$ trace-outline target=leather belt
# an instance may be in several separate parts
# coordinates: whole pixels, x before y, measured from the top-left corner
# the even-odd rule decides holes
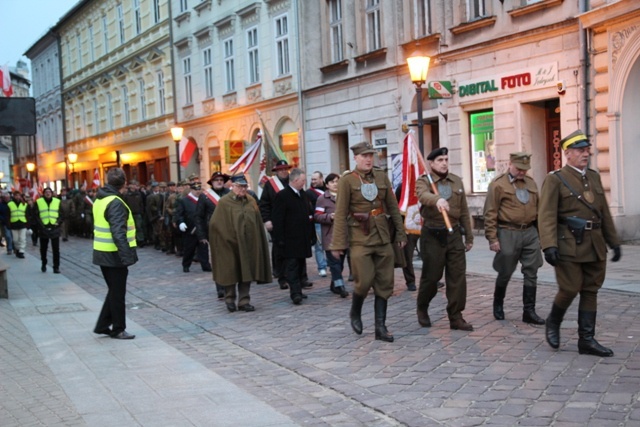
[[[596,222],[589,220],[585,220],[586,224],[585,225],[585,230],[591,230],[600,229],[601,227],[601,222]],[[559,223],[563,224],[567,224],[566,220],[562,217],[559,217]]]
[[[502,228],[512,229],[517,230],[524,230],[530,228],[535,225],[535,222],[531,222],[527,224],[519,224],[508,222],[502,221],[498,221],[498,226]]]
[[[381,208],[371,209],[370,214],[371,216],[375,217],[379,215],[384,214],[384,210]]]

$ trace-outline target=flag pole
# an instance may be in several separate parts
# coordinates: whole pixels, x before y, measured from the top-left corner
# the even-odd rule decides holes
[[[418,156],[417,155],[418,160],[425,171],[425,174],[433,192],[435,195],[439,195],[439,192],[435,183],[432,177],[431,172],[422,154],[419,150],[414,139],[411,137],[411,141]],[[453,228],[450,221],[447,210],[442,209],[440,211],[442,215],[447,229],[450,235],[453,233]]]

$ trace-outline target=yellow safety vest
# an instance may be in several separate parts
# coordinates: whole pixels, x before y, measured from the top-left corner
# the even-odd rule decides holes
[[[38,207],[40,219],[44,225],[55,224],[57,222],[59,215],[60,199],[53,197],[48,205],[46,201],[43,197],[39,197],[36,203]]]
[[[26,212],[27,204],[23,203],[16,205],[15,201],[11,200],[8,204],[10,211],[11,216],[10,217],[10,222],[12,223],[20,221],[26,223],[27,221],[26,216]]]
[[[136,247],[135,224],[131,211],[127,205],[120,197],[114,195],[95,200],[93,207],[94,225],[94,230],[93,249],[104,252],[117,252],[117,247],[113,240],[113,237],[110,230],[110,225],[105,218],[105,213],[108,205],[115,199],[120,199],[129,212],[127,223],[127,231],[126,235],[130,247]]]

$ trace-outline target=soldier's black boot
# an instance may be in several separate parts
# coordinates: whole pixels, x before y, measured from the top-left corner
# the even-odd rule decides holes
[[[610,349],[605,347],[598,343],[594,337],[595,333],[596,318],[597,312],[591,312],[579,310],[578,314],[579,336],[578,346],[579,354],[583,354],[594,355],[602,357],[610,357],[614,355],[613,351]]]
[[[545,320],[541,318],[537,315],[535,311],[536,297],[536,292],[537,288],[533,286],[523,286],[523,312],[522,321],[525,323],[540,325],[545,324]]]
[[[361,317],[361,312],[365,297],[359,295],[354,292],[352,296],[352,302],[350,314],[351,326],[353,330],[356,334],[362,334],[363,328]]]
[[[384,299],[377,296],[375,296],[375,301],[374,305],[375,309],[375,339],[384,341],[389,342],[394,342],[394,337],[388,331],[385,324],[386,322],[387,304],[387,300]]]
[[[554,302],[550,313],[546,320],[545,326],[546,326],[545,330],[546,340],[551,347],[555,349],[559,348],[560,332],[560,325],[566,312],[566,309],[560,308]]]
[[[496,285],[494,290],[493,311],[494,318],[497,320],[504,320],[504,314],[503,305],[506,292],[506,287],[500,287]]]

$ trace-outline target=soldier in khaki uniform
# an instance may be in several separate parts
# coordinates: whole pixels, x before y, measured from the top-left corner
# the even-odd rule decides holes
[[[373,157],[376,151],[369,142],[361,142],[351,147],[356,164],[355,170],[345,174],[339,181],[333,230],[333,239],[329,249],[337,260],[349,249],[351,253],[351,267],[355,281],[350,314],[351,326],[356,334],[362,334],[361,308],[370,289],[374,288],[375,298],[375,339],[393,343],[394,337],[387,331],[386,324],[387,300],[391,296],[394,286],[394,252],[392,244],[398,244],[401,248],[407,243],[402,220],[391,184],[386,173],[373,167]],[[390,216],[396,231],[395,243],[391,241],[391,231],[387,216]]]
[[[543,263],[536,223],[538,202],[538,190],[535,181],[526,174],[530,167],[530,154],[519,152],[511,153],[508,171],[495,178],[489,186],[484,208],[485,234],[492,251],[496,253],[492,266],[498,273],[495,284],[493,308],[493,314],[496,320],[504,320],[503,303],[507,286],[519,261],[522,265],[522,272],[524,277],[523,296],[523,308],[522,322],[541,325],[546,322],[535,313],[537,277],[537,272]]]
[[[546,340],[552,348],[559,348],[560,325],[567,310],[576,296],[580,294],[578,313],[579,353],[608,357],[613,356],[613,351],[599,344],[594,338],[597,309],[597,294],[605,279],[607,243],[614,251],[613,262],[617,262],[621,257],[620,242],[613,222],[599,174],[588,167],[590,156],[590,144],[586,136],[579,129],[560,141],[567,162],[563,168],[548,175],[542,186],[538,215],[541,243],[546,261],[554,267],[559,288],[546,323]]]
[[[434,194],[426,176],[420,177],[416,183],[416,193],[421,204],[421,214],[423,221],[420,244],[423,267],[417,300],[417,315],[419,324],[424,327],[431,327],[431,321],[428,314],[429,304],[437,293],[437,285],[444,271],[446,284],[447,312],[451,329],[472,331],[473,327],[463,319],[462,312],[465,308],[467,291],[466,278],[466,252],[472,248],[474,239],[472,232],[469,212],[465,192],[461,178],[449,172],[448,165],[448,148],[442,147],[432,151],[427,157],[434,181],[438,188],[439,195]],[[453,233],[449,235],[441,211],[447,211],[453,228]]]

